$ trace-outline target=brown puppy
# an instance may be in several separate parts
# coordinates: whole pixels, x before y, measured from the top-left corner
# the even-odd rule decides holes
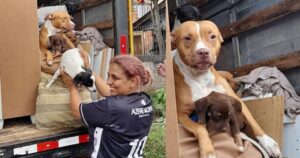
[[[55,33],[63,32],[71,30],[73,30],[74,26],[74,24],[71,20],[71,18],[69,14],[65,12],[55,12],[51,14],[50,14],[45,17],[45,22],[42,26],[40,30],[39,39],[39,43],[41,52],[46,54],[46,60],[48,65],[52,65],[53,63],[53,55],[49,49],[50,49],[49,35],[50,36],[57,34]]]
[[[232,135],[238,148],[242,153],[244,150],[243,143],[240,134],[240,128],[243,124],[243,119],[241,114],[242,110],[242,106],[240,102],[234,98],[224,94],[216,92],[212,92],[207,96],[202,98],[196,101],[195,102],[196,113],[198,114],[198,123],[205,125],[208,131],[209,135],[211,135],[222,132],[230,132]]]
[[[74,48],[78,45],[78,41],[75,35],[75,33],[73,37],[71,33],[57,33],[57,34],[50,36],[49,37],[50,45],[52,53],[55,55],[61,54],[70,49]],[[70,38],[68,37],[69,35],[70,37]],[[70,30],[69,32],[71,32]]]
[[[240,101],[242,105],[242,114],[247,124],[252,130],[253,133],[262,145],[270,155],[277,157],[281,155],[278,144],[271,138],[265,134],[265,133],[257,123],[246,106],[234,92],[226,80],[215,70],[214,65],[216,63],[217,59],[223,39],[217,26],[212,21],[201,21],[197,22],[193,21],[188,21],[177,27],[171,35],[171,40],[176,47],[174,59],[173,63],[176,95],[177,109],[178,121],[184,128],[195,135],[199,143],[200,158],[215,158],[216,154],[211,142],[207,129],[202,124],[198,124],[188,117],[195,111],[194,101],[199,99],[205,97],[213,91],[229,95]],[[180,139],[184,138],[179,135]]]

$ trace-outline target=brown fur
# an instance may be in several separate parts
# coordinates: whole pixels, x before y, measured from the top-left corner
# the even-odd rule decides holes
[[[240,133],[240,127],[242,127],[243,123],[242,114],[241,116],[242,107],[241,103],[237,100],[234,98],[224,94],[216,92],[212,92],[206,97],[201,98],[196,101],[195,102],[196,114],[197,112],[199,120],[198,122],[204,125],[206,125],[206,127],[210,135],[211,135],[222,132],[230,132],[232,135],[238,147],[242,147],[243,143],[239,133]]]
[[[67,34],[68,33],[57,33],[57,34],[50,36],[49,35],[50,46],[51,44],[51,49],[53,54],[61,54],[70,49],[73,48],[78,45],[78,41],[75,35],[73,37],[71,33],[69,33],[69,38]],[[69,32],[71,32],[70,30]]]
[[[240,86],[240,85],[239,83],[235,81],[233,76],[230,72],[224,71],[218,71],[219,74],[224,78],[225,78],[233,90],[236,92],[239,90]]]

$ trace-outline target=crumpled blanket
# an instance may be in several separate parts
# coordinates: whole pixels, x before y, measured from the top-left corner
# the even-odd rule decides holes
[[[275,67],[261,67],[251,71],[250,74],[242,78],[240,81],[243,86],[242,90],[241,88],[242,97],[254,96],[260,98],[266,96],[279,96],[284,96],[285,108],[285,112],[287,116],[293,119],[295,119],[296,115],[299,114],[300,110],[300,98],[297,94],[292,86],[284,74]]]
[[[103,37],[96,28],[92,27],[87,27],[85,28],[81,31],[76,31],[76,33],[75,33],[77,37],[80,41],[83,41],[90,40],[93,46],[96,51],[95,50],[95,55],[104,48],[107,47],[105,43],[103,41]]]

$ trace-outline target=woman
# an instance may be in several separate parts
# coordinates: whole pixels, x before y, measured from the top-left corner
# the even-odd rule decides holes
[[[70,104],[72,112],[77,118],[81,118],[88,128],[90,136],[90,142],[92,145],[91,157],[96,158],[102,158],[127,157],[131,158],[136,157],[141,157],[143,153],[143,149],[152,123],[152,102],[149,96],[145,93],[141,91],[141,87],[151,82],[152,79],[148,70],[146,70],[141,61],[135,57],[127,55],[119,55],[111,59],[109,68],[107,85],[102,78],[96,76],[96,86],[98,90],[105,98],[91,103],[82,103],[77,88],[70,77],[66,73],[62,72],[62,77],[70,92]]]

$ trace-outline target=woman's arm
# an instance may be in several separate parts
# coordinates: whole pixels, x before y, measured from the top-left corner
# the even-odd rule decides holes
[[[72,113],[76,118],[80,118],[80,113],[79,108],[80,104],[82,101],[77,88],[74,84],[72,78],[66,73],[62,70],[61,73],[61,75],[65,84],[69,90],[70,94],[70,106]]]
[[[95,84],[98,91],[101,95],[105,97],[105,96],[109,96],[111,95],[110,88],[106,82],[99,76],[97,74],[93,73],[95,77]]]
[[[76,118],[80,118],[80,113],[79,108],[81,101],[82,103],[81,98],[77,89],[75,86],[71,86],[73,87],[69,88],[70,94],[70,105],[72,113]]]

